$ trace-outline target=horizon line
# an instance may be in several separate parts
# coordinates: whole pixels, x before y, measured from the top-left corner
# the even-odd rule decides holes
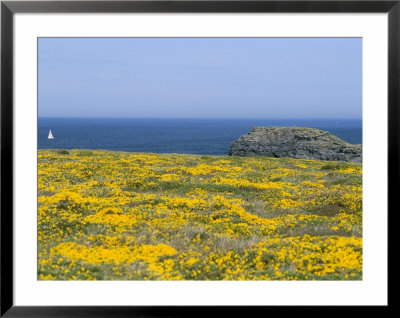
[[[181,120],[190,119],[216,119],[214,120],[223,119],[246,120],[362,120],[362,118],[348,117],[342,118],[344,117],[292,117],[288,118],[282,117],[269,117],[271,118],[263,117],[121,117],[99,117],[101,116],[96,117],[82,116],[83,117],[77,116],[38,116],[37,119],[98,119],[183,119]]]

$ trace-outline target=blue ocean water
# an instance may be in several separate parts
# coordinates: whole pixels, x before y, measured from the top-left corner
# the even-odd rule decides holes
[[[327,131],[340,138],[354,144],[362,144],[362,121],[358,120],[328,119],[330,120],[281,119],[154,119],[109,118],[38,118],[38,149],[97,149],[136,152],[169,153],[204,154],[215,155],[228,155],[230,143],[250,131],[253,126],[291,126],[316,128]],[[48,134],[50,129],[55,139],[49,140]]]

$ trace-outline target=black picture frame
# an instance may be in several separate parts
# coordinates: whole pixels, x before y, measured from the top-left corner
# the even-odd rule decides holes
[[[99,13],[146,12],[159,13],[163,12],[176,13],[181,12],[212,13],[237,12],[306,13],[388,13],[388,54],[388,175],[388,218],[400,210],[397,189],[399,188],[400,118],[400,1],[361,0],[349,1],[312,1],[287,1],[283,0],[267,1],[190,1],[1,1],[1,185],[1,271],[1,308],[0,317],[11,317],[170,317],[215,314],[230,314],[224,306],[211,307],[207,306],[156,306],[152,307],[138,306],[86,306],[82,307],[72,306],[57,307],[43,306],[27,307],[15,306],[13,300],[13,155],[13,17],[15,13]],[[250,315],[249,308],[253,314],[261,308],[254,306],[250,308],[236,307],[229,310],[236,314]],[[287,309],[297,314],[306,313],[307,308],[291,306]],[[377,306],[389,310],[391,302],[389,297],[387,306]],[[386,279],[390,282],[387,276],[381,279]]]

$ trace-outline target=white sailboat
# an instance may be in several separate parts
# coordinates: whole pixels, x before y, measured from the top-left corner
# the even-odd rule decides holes
[[[54,136],[52,134],[51,129],[49,132],[48,139],[54,139]]]

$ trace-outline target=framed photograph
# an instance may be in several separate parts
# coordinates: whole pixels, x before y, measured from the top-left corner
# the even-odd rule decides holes
[[[398,209],[395,190],[399,185],[399,47],[400,5],[398,1],[1,1],[1,315],[6,317],[189,316],[194,309],[205,314],[229,306],[232,311],[268,306],[285,306],[292,309],[301,306],[389,306],[388,213]]]

